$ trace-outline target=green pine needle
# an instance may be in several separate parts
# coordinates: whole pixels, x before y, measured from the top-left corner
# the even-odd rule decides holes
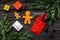
[[[60,0],[35,0],[34,4],[32,5],[32,9],[38,9],[43,10],[41,9],[46,10],[44,11],[48,13],[47,19],[47,21],[48,19],[47,24],[50,25],[55,21],[56,21],[56,20],[58,16],[59,13],[60,15],[60,10],[59,12],[60,8],[59,9],[60,5]],[[35,6],[34,7],[34,5],[35,5]],[[53,16],[53,14],[54,14],[54,15]]]
[[[15,33],[11,32],[10,32],[12,28],[12,27],[9,20],[8,16],[7,15],[2,19],[0,21],[0,40],[30,40],[31,35],[29,33],[23,32],[13,32]]]

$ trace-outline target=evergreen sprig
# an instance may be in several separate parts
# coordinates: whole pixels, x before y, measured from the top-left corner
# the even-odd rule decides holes
[[[29,33],[25,32],[10,32],[12,28],[11,23],[10,25],[10,21],[7,15],[2,19],[0,19],[0,40],[30,40],[31,35]]]
[[[43,10],[48,13],[47,19],[48,19],[47,23],[48,21],[48,25],[50,25],[55,22],[57,18],[59,13],[60,13],[59,9],[60,10],[59,6],[60,8],[60,0],[35,0],[34,4],[32,4],[32,9],[38,9]]]

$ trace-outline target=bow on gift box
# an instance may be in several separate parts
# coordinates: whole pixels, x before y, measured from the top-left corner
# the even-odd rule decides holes
[[[45,22],[47,18],[47,14],[45,13],[43,13],[43,14],[36,18],[36,20],[32,26],[31,29],[31,31],[38,35],[40,35],[42,31],[46,25],[46,22]]]

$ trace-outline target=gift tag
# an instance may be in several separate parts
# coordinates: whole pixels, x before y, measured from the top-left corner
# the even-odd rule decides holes
[[[15,9],[19,10],[22,6],[22,5],[23,4],[18,1],[16,1],[13,5]]]
[[[23,27],[17,20],[12,26],[18,31],[22,29]]]
[[[10,7],[10,5],[5,4],[4,9],[4,10],[9,11]]]
[[[40,35],[42,31],[46,25],[46,23],[44,21],[46,20],[47,14],[42,14],[41,16],[37,17],[34,23],[31,28],[31,31],[38,35]]]

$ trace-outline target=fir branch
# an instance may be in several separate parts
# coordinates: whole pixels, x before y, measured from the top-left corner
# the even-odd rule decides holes
[[[10,34],[10,32],[12,28],[12,27],[9,20],[8,16],[7,15],[2,19],[0,21],[0,40],[30,40],[31,35],[26,32],[11,32]]]
[[[43,10],[41,9],[46,10],[44,11],[48,13],[47,19],[48,21],[47,20],[48,25],[51,25],[55,20],[56,22],[56,20],[58,16],[59,13],[60,15],[59,9],[60,11],[59,5],[60,7],[60,0],[35,0],[35,3],[32,5],[32,9],[38,9]]]

